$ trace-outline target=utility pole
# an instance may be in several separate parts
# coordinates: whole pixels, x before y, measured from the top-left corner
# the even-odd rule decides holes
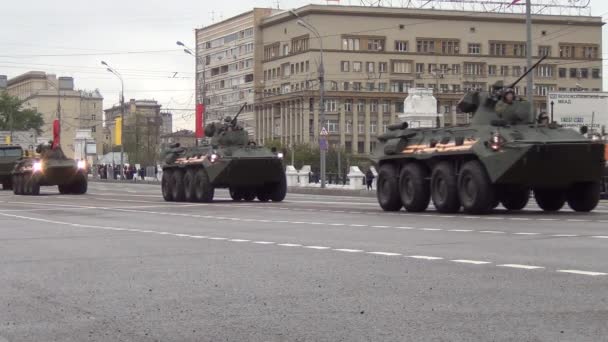
[[[124,168],[124,109],[124,82],[122,77],[120,73],[115,69],[111,67],[104,61],[102,61],[101,64],[107,67],[107,71],[113,74],[118,77],[121,83],[120,106],[121,107],[120,112],[120,126],[121,140],[120,163],[121,163],[120,168],[121,176],[123,180],[125,179]]]
[[[527,68],[529,71],[532,67],[532,35],[531,4],[531,0],[526,0],[526,27],[527,41],[526,50]],[[527,76],[527,88],[526,95],[529,101],[530,105],[530,111],[533,118],[536,122],[535,108],[534,101],[533,78],[533,72],[529,72]]]
[[[204,118],[206,110],[205,106],[206,90],[206,72],[205,68],[206,64],[202,57],[198,55],[198,48],[195,52],[190,48],[180,41],[176,41],[176,45],[184,47],[184,52],[194,57],[195,59],[195,72],[197,72],[199,63],[202,66],[201,75],[196,77],[202,79],[201,85],[200,89],[197,89],[197,81],[195,77],[195,94],[199,96],[197,96],[199,104],[202,104],[203,108],[203,122],[200,123],[204,126]],[[195,137],[195,143],[197,147],[199,144],[199,139]]]

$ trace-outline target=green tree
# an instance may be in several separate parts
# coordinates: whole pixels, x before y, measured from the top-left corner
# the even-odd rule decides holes
[[[0,95],[0,130],[11,130],[11,128],[16,131],[34,129],[39,135],[44,124],[44,120],[42,114],[32,109],[22,109],[23,102],[16,97],[11,96],[6,92],[2,92]]]

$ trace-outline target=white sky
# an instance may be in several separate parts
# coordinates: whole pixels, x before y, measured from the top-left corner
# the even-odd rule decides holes
[[[2,0],[2,9],[0,20],[0,74],[5,74],[10,78],[31,70],[38,70],[63,76],[73,76],[77,88],[90,90],[98,88],[104,97],[104,109],[118,102],[119,82],[117,78],[106,71],[99,61],[104,60],[122,73],[125,80],[125,98],[156,99],[166,108],[189,109],[194,107],[194,58],[182,52],[175,43],[178,39],[190,46],[194,46],[194,28],[211,24],[213,10],[216,21],[221,17],[227,18],[255,7],[277,7],[277,0],[233,0],[229,1],[191,0],[99,0],[93,1],[71,0],[32,0],[28,1]],[[193,129],[192,111],[179,111],[174,112],[174,130],[185,128]],[[592,15],[608,18],[608,0],[592,0]],[[287,9],[301,6],[312,2],[304,0],[279,0],[281,8]],[[608,28],[604,27],[604,56],[608,45]],[[136,54],[123,54],[128,51],[156,51]],[[361,3],[356,0],[349,0],[353,5]],[[177,72],[176,78],[171,78]]]

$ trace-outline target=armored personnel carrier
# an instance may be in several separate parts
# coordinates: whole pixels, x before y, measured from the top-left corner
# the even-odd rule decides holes
[[[5,144],[7,145],[0,145],[0,182],[4,190],[12,190],[12,172],[18,160],[22,158],[23,154],[23,149],[18,145]]]
[[[532,191],[539,207],[545,211],[559,211],[567,201],[571,209],[580,212],[592,211],[599,202],[601,180],[605,161],[603,141],[590,141],[577,132],[533,117],[528,101],[516,98],[512,89],[524,76],[508,87],[498,84],[489,92],[482,91],[466,93],[458,105],[460,111],[473,114],[471,123],[467,126],[411,129],[405,122],[388,126],[388,132],[378,138],[379,143],[372,160],[379,165],[377,200],[384,211],[399,211],[402,207],[411,212],[421,212],[426,210],[431,200],[439,213],[457,213],[461,207],[468,213],[481,214],[488,213],[500,204],[509,210],[521,210],[527,205]]]
[[[54,147],[51,141],[49,144],[41,144],[36,149],[37,156],[25,157],[19,160],[15,166],[12,175],[13,190],[15,195],[40,195],[40,186],[53,186],[57,185],[58,189],[61,194],[82,194],[86,193],[88,185],[86,170],[86,163],[83,161],[76,161],[66,157],[60,146],[56,145]]]
[[[212,202],[215,188],[228,188],[232,199],[236,201],[253,201],[256,197],[261,202],[274,201],[281,201],[285,198],[287,189],[282,153],[259,146],[249,140],[247,132],[238,124],[237,119],[245,106],[243,106],[234,118],[226,117],[223,123],[211,123],[205,127],[205,135],[211,139],[202,145],[191,148],[184,148],[175,143],[166,153],[163,166],[162,185],[162,197],[167,201]]]

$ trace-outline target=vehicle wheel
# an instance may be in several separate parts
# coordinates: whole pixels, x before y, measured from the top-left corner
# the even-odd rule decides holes
[[[69,185],[58,185],[58,189],[61,195],[62,194],[67,194],[71,193],[71,189]]]
[[[458,179],[458,189],[459,197],[465,212],[473,214],[484,214],[491,211],[496,200],[496,196],[494,186],[492,185],[483,165],[476,160],[465,163],[460,172]]]
[[[6,181],[2,183],[3,189],[4,190],[12,190],[13,188],[12,184],[12,180],[10,179],[6,180]]]
[[[40,195],[40,184],[38,180],[34,177],[32,177],[34,176],[30,177],[30,195],[32,195],[36,196]]]
[[[82,173],[79,172],[74,178],[74,181],[69,185],[70,189],[71,194],[84,194],[87,192],[88,184],[86,176]]]
[[[566,193],[561,189],[534,189],[534,196],[536,201],[538,205],[542,210],[551,212],[558,211],[563,207],[566,201]]]
[[[171,180],[172,196],[174,200],[175,201],[179,202],[183,202],[185,198],[184,189],[184,184],[183,180],[184,176],[184,172],[181,170],[175,170],[173,173]]]
[[[379,168],[377,183],[377,199],[380,206],[384,211],[399,211],[403,206],[399,193],[398,174],[395,166],[390,164],[384,164]]]
[[[161,187],[162,195],[165,201],[173,201],[173,194],[171,186],[172,182],[172,176],[173,174],[171,170],[164,170],[162,176],[161,183]]]
[[[412,162],[405,165],[401,171],[399,179],[399,188],[401,200],[406,210],[410,212],[422,212],[426,210],[430,201],[430,187],[427,178],[428,174],[420,164]]]
[[[32,182],[33,178],[32,175],[29,174],[21,176],[24,178],[23,181],[23,194],[27,195],[31,195],[32,193]]]
[[[279,182],[271,185],[269,188],[269,198],[274,202],[280,202],[284,200],[286,196],[287,191],[286,178],[283,174]]]
[[[185,201],[190,202],[194,202],[195,200],[194,185],[195,171],[194,169],[190,169],[185,172],[183,179],[184,195],[184,197]]]
[[[530,189],[526,187],[510,186],[506,186],[501,188],[498,194],[500,201],[504,207],[508,210],[514,211],[521,210],[526,207],[529,201],[530,197]]]
[[[24,193],[24,185],[25,187],[23,175],[20,174],[16,176],[17,192],[18,195],[23,195]]]
[[[269,191],[269,187],[266,185],[264,185],[256,190],[256,196],[260,202],[268,202],[270,199]]]
[[[242,190],[234,187],[231,187],[229,190],[230,197],[231,197],[233,201],[240,201],[243,199]]]
[[[251,202],[255,200],[256,196],[255,192],[249,189],[244,189],[246,190],[241,190],[242,192],[243,199],[247,202]]]
[[[198,202],[212,202],[214,195],[214,188],[210,181],[207,173],[205,169],[201,168],[196,172],[194,183],[195,191],[195,200]]]
[[[434,205],[439,213],[453,213],[458,212],[461,206],[458,193],[457,176],[453,164],[449,162],[441,162],[434,167],[431,178],[431,194]]]
[[[600,199],[600,184],[595,182],[590,182],[586,183],[579,183],[572,186],[568,191],[566,195],[568,204],[571,209],[578,212],[589,212],[593,210],[597,205]]]
[[[13,194],[15,195],[19,195],[19,182],[18,175],[14,175],[12,176],[13,190]]]

